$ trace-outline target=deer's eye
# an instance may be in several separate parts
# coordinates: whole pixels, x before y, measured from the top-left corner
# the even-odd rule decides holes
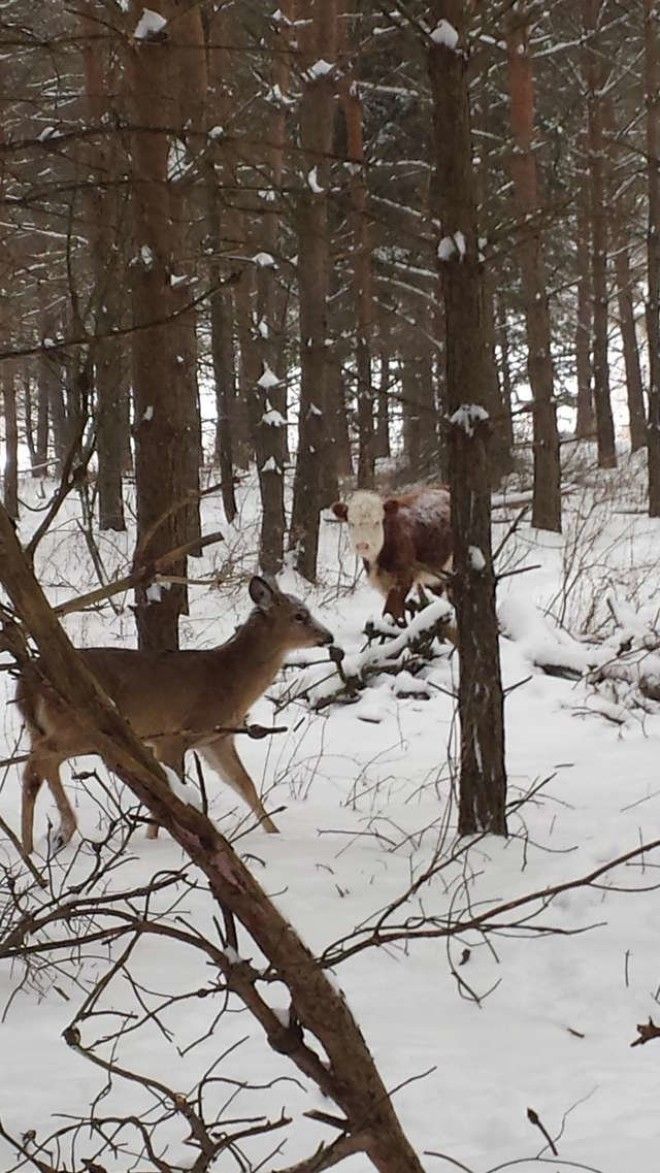
[[[305,613],[301,612],[297,612],[295,616],[296,621],[300,623],[306,622],[307,617]]]

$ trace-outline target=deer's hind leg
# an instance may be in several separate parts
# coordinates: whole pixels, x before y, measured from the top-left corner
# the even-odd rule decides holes
[[[278,829],[266,811],[258,795],[254,784],[238,755],[231,738],[225,738],[199,748],[201,753],[227,784],[241,796],[259,820],[264,829],[269,833],[278,833]]]
[[[43,783],[44,779],[37,770],[30,755],[22,773],[21,822],[21,834],[23,850],[28,854],[32,854],[34,847],[33,839],[34,827],[34,813],[37,797]]]
[[[29,854],[33,851],[34,810],[38,794],[44,781],[48,785],[56,804],[61,822],[54,842],[57,849],[67,844],[73,836],[77,826],[77,819],[62,784],[59,769],[61,762],[58,758],[32,753],[29,758],[23,773],[22,786],[22,841],[24,850]]]

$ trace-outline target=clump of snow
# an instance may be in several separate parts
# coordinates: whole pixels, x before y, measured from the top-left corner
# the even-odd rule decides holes
[[[142,418],[144,422],[149,422],[153,419],[154,413],[154,409],[152,405],[150,405],[145,408]]]
[[[147,40],[155,38],[161,35],[167,24],[167,20],[159,13],[145,7],[133,33],[134,39],[141,40]]]
[[[477,572],[481,572],[485,569],[486,561],[483,553],[480,548],[471,545],[468,550],[468,555],[470,566]]]
[[[438,259],[442,262],[448,262],[457,253],[461,261],[466,253],[466,238],[461,230],[457,230],[453,235],[447,235],[442,238],[438,244],[437,249],[437,253]]]
[[[274,457],[271,456],[264,464],[261,468],[262,473],[270,472],[274,472],[276,473],[280,471]]]
[[[262,415],[262,422],[268,426],[280,428],[287,426],[287,422],[281,413],[272,407]]]
[[[320,59],[308,68],[305,75],[307,79],[312,81],[326,76],[333,70],[334,65],[324,59]]]
[[[431,40],[436,44],[442,45],[451,50],[455,50],[458,44],[459,39],[459,35],[457,31],[451,23],[445,19],[441,19],[435,28],[431,31],[430,36]]]
[[[469,436],[473,436],[477,423],[485,423],[489,418],[488,412],[480,405],[476,404],[463,404],[452,415],[449,420],[450,424],[459,427]]]
[[[310,189],[314,194],[322,194],[324,190],[318,181],[318,170],[316,166],[308,172],[307,178],[307,182]]]
[[[266,390],[277,386],[282,382],[272,370],[264,359],[263,364],[263,371],[257,382],[259,387]]]
[[[276,262],[272,255],[268,252],[260,251],[255,254],[252,258],[253,261],[257,266],[262,268],[267,267],[276,268]]]

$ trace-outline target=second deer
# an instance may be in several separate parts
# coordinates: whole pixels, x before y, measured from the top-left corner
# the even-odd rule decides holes
[[[104,647],[80,649],[81,657],[140,739],[150,746],[159,761],[179,773],[186,750],[197,749],[223,778],[245,801],[268,833],[277,831],[237,753],[230,730],[243,726],[248,710],[273,681],[289,650],[332,644],[332,633],[316,621],[302,602],[259,577],[252,578],[248,590],[256,608],[228,642],[214,649],[154,652]],[[32,853],[34,812],[38,792],[45,781],[52,792],[60,817],[57,846],[65,845],[76,831],[77,819],[60,779],[60,765],[74,756],[95,753],[93,733],[61,702],[47,682],[19,680],[16,699],[30,737],[30,749],[22,781],[22,841],[25,852]],[[158,834],[158,826],[149,827],[149,838]]]

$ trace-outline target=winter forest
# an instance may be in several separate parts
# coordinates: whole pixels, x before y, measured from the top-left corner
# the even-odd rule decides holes
[[[315,1173],[341,1166],[349,1173],[657,1173],[660,1119],[660,0],[191,0],[4,0],[0,6],[0,702],[0,1173]]]

